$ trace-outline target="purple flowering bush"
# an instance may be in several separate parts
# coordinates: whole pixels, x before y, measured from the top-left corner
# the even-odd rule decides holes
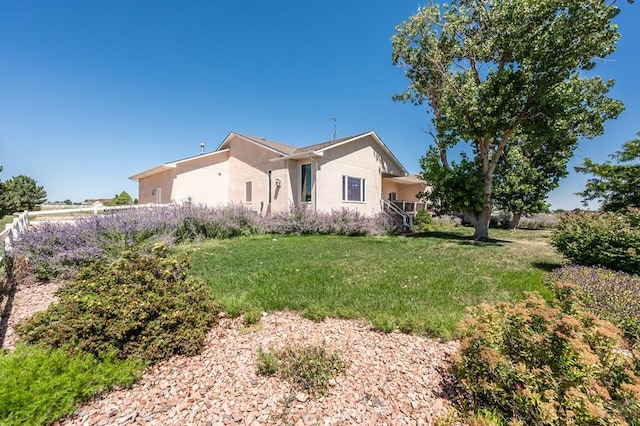
[[[385,234],[397,232],[398,224],[390,216],[383,214],[371,217],[354,210],[344,209],[335,209],[328,212],[317,212],[303,206],[293,206],[287,210],[274,214],[267,219],[266,228],[268,233],[302,235],[315,234],[346,235],[351,236]]]
[[[146,207],[107,211],[102,215],[83,216],[70,223],[45,222],[23,234],[14,247],[14,255],[29,259],[29,266],[39,280],[49,280],[56,277],[71,277],[79,267],[87,265],[97,260],[114,260],[124,251],[136,246],[162,241],[168,244],[199,239],[226,238],[267,233],[284,234],[322,234],[345,235],[389,234],[397,231],[399,225],[386,214],[370,217],[352,210],[342,209],[329,212],[314,212],[303,207],[293,207],[288,211],[264,217],[238,204],[221,207],[212,207],[190,203],[160,208]]]
[[[623,330],[626,336],[637,345],[640,341],[640,276],[615,271],[599,267],[573,266],[567,266],[551,272],[550,279],[553,283],[569,283],[575,286],[576,295],[581,304],[588,310],[613,323]]]

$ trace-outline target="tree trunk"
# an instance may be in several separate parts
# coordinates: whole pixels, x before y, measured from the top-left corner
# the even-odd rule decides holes
[[[520,220],[521,222],[522,213],[515,213],[514,211],[513,216],[510,225],[510,229],[517,229],[519,226]]]
[[[487,241],[489,237],[488,233],[491,216],[491,207],[486,205],[481,212],[473,214],[467,214],[468,218],[474,227],[475,231],[473,237],[474,241]]]

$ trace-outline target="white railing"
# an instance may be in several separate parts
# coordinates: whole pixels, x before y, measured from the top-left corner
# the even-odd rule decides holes
[[[392,201],[381,199],[383,211],[389,214],[399,216],[402,220],[402,232],[409,232],[413,231],[413,216],[400,208]]]
[[[11,224],[7,224],[2,232],[0,232],[0,242],[2,245],[0,252],[0,263],[4,258],[4,254],[11,254],[14,241],[19,237],[19,235],[27,230],[29,226],[29,212],[25,211],[15,218],[14,218]]]

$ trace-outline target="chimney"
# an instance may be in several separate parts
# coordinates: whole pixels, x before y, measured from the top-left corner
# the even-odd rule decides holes
[[[200,143],[200,155],[203,155],[205,152],[205,143],[206,142],[202,141]]]

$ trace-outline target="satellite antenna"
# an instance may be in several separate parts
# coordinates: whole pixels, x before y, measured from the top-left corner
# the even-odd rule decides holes
[[[337,117],[333,116],[335,117],[331,117],[331,119],[333,122],[334,126],[333,131],[332,140],[335,140],[337,132],[336,121],[337,123]]]

